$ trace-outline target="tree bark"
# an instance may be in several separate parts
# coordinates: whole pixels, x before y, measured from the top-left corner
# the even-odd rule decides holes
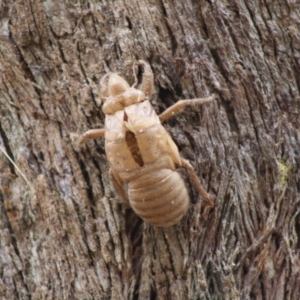
[[[300,7],[298,1],[253,1],[249,0],[189,1],[124,1],[1,0],[0,9],[0,144],[16,165],[0,154],[0,299],[300,299],[300,184],[299,175],[300,153],[299,108],[300,66]],[[202,198],[197,194],[186,173],[181,172],[190,193],[191,202],[189,211],[180,223],[168,229],[157,228],[145,223],[131,211],[124,208],[109,180],[103,140],[89,141],[82,149],[76,146],[77,137],[87,129],[102,127],[104,119],[99,96],[99,79],[109,71],[120,72],[132,84],[132,63],[139,59],[149,61],[154,73],[156,93],[152,100],[159,113],[179,100],[217,95],[215,102],[206,106],[189,108],[167,122],[166,126],[179,148],[181,155],[190,160],[206,190],[215,197],[215,207],[206,220],[203,216]],[[23,172],[29,183],[24,180],[16,166]]]

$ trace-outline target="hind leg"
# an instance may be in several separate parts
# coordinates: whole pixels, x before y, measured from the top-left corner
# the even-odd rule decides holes
[[[144,92],[145,95],[148,100],[150,99],[153,93],[154,89],[154,80],[153,73],[149,64],[142,60],[139,60],[133,64],[133,74],[135,82],[133,85],[133,87],[138,89]],[[141,82],[139,82],[138,76],[139,70],[140,72],[139,67],[143,68],[142,69],[142,75]]]
[[[181,166],[185,168],[188,172],[191,179],[194,185],[198,191],[200,195],[204,198],[207,204],[207,206],[212,207],[214,206],[214,202],[211,199],[209,195],[204,189],[201,184],[192,166],[188,160],[181,158]]]
[[[109,171],[109,173],[110,179],[113,183],[119,194],[122,202],[123,204],[126,208],[130,208],[130,206],[127,200],[127,198],[124,190],[123,185],[120,179],[112,170],[111,168]]]

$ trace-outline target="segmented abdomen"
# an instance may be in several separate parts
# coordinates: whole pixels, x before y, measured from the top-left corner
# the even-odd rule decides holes
[[[168,227],[178,223],[185,214],[188,208],[189,202],[189,198],[187,190],[181,177],[177,172],[170,169],[159,169],[161,170],[156,170],[143,175],[136,179],[130,181],[128,185],[128,196],[130,200],[130,203],[134,211],[145,221],[153,225],[161,227]]]

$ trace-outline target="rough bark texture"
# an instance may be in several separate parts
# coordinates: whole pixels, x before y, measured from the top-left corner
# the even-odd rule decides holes
[[[0,299],[186,299],[300,299],[300,184],[299,175],[300,153],[299,112],[300,60],[300,1],[266,0],[173,1],[169,0],[118,1],[2,0],[0,6],[0,143],[26,176],[33,188],[27,184],[13,165],[1,153],[0,236]],[[143,223],[132,211],[123,208],[108,178],[108,165],[105,157],[103,140],[91,141],[81,149],[76,149],[76,137],[87,129],[103,126],[104,116],[100,108],[98,85],[100,77],[109,71],[120,71],[130,82],[132,62],[138,59],[148,60],[154,70],[156,93],[153,101],[159,113],[180,99],[208,96],[217,93],[215,104],[188,109],[168,122],[166,126],[179,147],[182,156],[190,160],[206,190],[215,197],[216,206],[207,219],[203,219],[200,199],[184,171],[183,176],[190,192],[191,202],[189,212],[179,224],[169,229],[159,229]]]

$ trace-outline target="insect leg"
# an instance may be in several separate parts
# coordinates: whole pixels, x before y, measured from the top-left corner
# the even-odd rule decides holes
[[[205,98],[188,99],[184,100],[180,100],[176,103],[167,109],[161,114],[159,116],[160,121],[163,122],[172,116],[178,113],[182,110],[187,106],[194,105],[200,105],[212,102],[215,98],[215,95],[212,95],[212,96]]]
[[[205,200],[207,204],[207,206],[212,207],[214,206],[214,202],[211,199],[209,195],[204,189],[201,184],[192,166],[189,161],[183,158],[181,158],[181,166],[185,168],[188,172],[194,185],[200,194]]]
[[[127,199],[125,192],[123,188],[123,185],[120,183],[121,181],[119,177],[118,179],[114,172],[113,172],[111,168],[109,171],[110,180],[112,181],[120,196],[121,200],[123,204],[126,208],[130,208],[130,204],[129,206]]]
[[[105,129],[103,128],[99,129],[94,129],[86,131],[84,134],[83,133],[79,139],[79,144],[83,144],[83,143],[87,141],[85,140],[98,138],[103,137],[104,137],[105,133]]]
[[[142,60],[138,60],[140,61],[135,62],[133,66],[133,74],[135,82],[134,81],[133,87],[143,91],[147,99],[150,99],[153,93],[154,87],[154,82],[153,73],[149,64]],[[141,82],[139,82],[140,77],[141,75]]]

